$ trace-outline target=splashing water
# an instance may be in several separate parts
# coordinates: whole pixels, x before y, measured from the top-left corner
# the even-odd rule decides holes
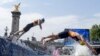
[[[78,44],[77,42],[76,44],[74,44],[75,51],[74,55],[77,56],[92,56],[91,50],[89,50],[89,48],[87,46]]]

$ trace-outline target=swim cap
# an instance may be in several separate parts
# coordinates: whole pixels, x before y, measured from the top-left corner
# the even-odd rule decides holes
[[[86,44],[82,41],[80,41],[80,45],[84,45]]]

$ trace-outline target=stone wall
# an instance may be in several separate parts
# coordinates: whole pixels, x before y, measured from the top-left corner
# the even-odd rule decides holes
[[[7,39],[0,38],[0,56],[36,56],[36,53],[34,51],[26,49],[22,47],[11,42],[6,40]]]

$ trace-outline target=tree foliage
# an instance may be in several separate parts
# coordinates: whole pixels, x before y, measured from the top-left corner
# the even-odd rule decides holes
[[[95,41],[100,41],[100,25],[95,24],[95,26],[94,24],[90,30],[90,35],[92,40]]]

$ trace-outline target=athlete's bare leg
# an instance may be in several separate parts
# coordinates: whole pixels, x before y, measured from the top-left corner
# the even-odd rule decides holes
[[[59,39],[57,38],[53,37],[55,38],[50,38],[50,39],[45,41],[44,44],[48,42],[49,42]]]
[[[22,30],[16,32],[12,35],[16,35],[24,31]]]
[[[12,40],[14,36],[20,33],[21,32],[23,32],[23,30],[19,30],[21,31],[18,31],[12,34],[7,38],[10,40]]]
[[[58,36],[54,35],[49,35],[51,36],[43,37],[41,40],[42,43],[43,41],[43,40],[48,38],[52,39]]]
[[[22,30],[16,32],[15,33],[10,35],[9,38],[11,40],[15,37],[13,36],[17,36],[17,41],[25,32]],[[19,35],[19,36],[17,35],[18,33]],[[19,34],[19,33],[20,33],[21,34]]]
[[[17,38],[17,40],[26,32],[23,31]]]
[[[56,35],[50,35],[50,36],[42,38],[41,42],[42,42],[44,46],[45,44],[46,43],[60,38]],[[42,40],[46,39],[49,38],[49,40],[44,41]]]

